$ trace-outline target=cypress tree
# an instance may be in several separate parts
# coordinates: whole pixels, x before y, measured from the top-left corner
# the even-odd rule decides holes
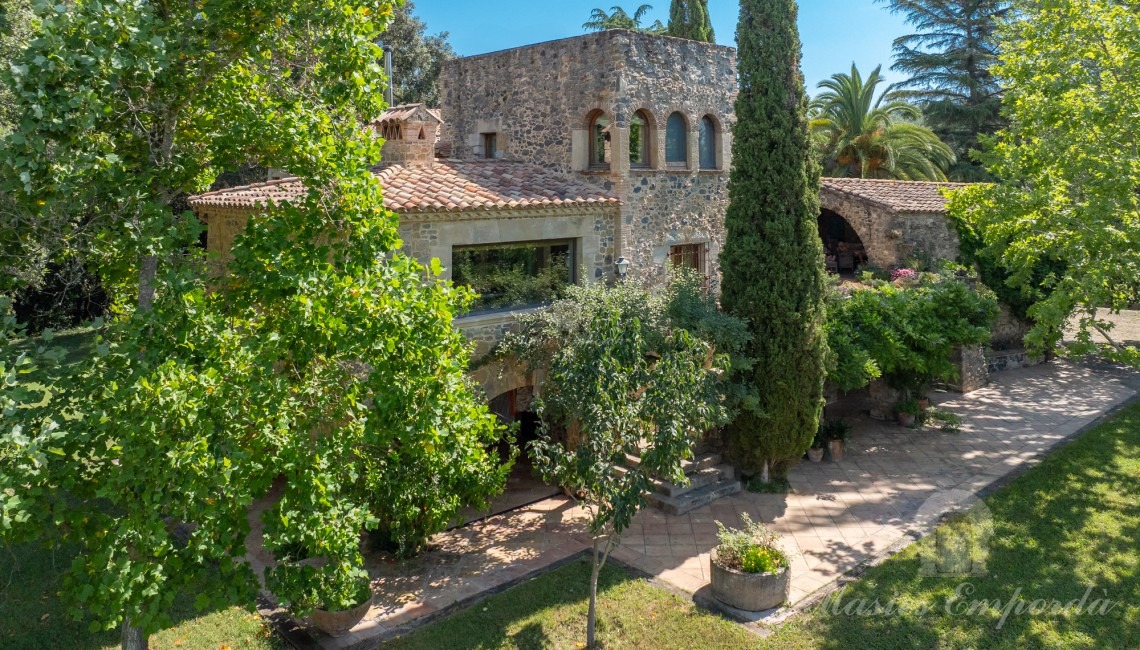
[[[672,0],[667,35],[692,40],[713,43],[715,42],[715,35],[712,27],[707,4],[708,0]]]
[[[727,311],[750,321],[754,335],[746,353],[753,361],[736,376],[751,395],[728,431],[729,448],[746,473],[758,472],[764,481],[785,475],[789,464],[807,450],[818,426],[822,407],[827,349],[824,333],[824,276],[822,245],[817,228],[819,209],[819,169],[811,151],[806,113],[808,103],[800,67],[801,48],[796,23],[797,6],[794,0],[742,0],[737,35],[740,92],[736,100],[733,151],[734,162],[729,185],[730,204],[726,216],[726,242],[720,258],[723,273],[722,304]]]

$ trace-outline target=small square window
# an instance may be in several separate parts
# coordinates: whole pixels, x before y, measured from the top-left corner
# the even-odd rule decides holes
[[[672,265],[679,267],[692,269],[704,274],[704,256],[705,244],[685,244],[671,246],[669,258]]]
[[[486,159],[493,159],[497,158],[497,133],[482,133],[483,147],[483,157]]]

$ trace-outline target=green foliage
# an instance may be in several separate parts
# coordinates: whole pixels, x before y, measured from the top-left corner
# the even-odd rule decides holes
[[[975,269],[980,280],[995,293],[1001,303],[1009,307],[1013,315],[1022,320],[1028,320],[1030,308],[1049,294],[1051,284],[1065,272],[1065,265],[1056,259],[1043,257],[1037,260],[1029,272],[1027,281],[1021,282],[1014,278],[1014,273],[999,254],[1000,247],[988,247],[977,228],[963,218],[959,211],[951,214],[959,239],[959,261]],[[1048,337],[1050,350],[1061,338],[1061,331],[1055,331]]]
[[[777,546],[780,537],[760,522],[754,522],[746,512],[741,514],[742,528],[726,528],[720,521],[716,521],[718,544],[716,550],[718,563],[726,567],[751,573],[762,573],[771,572],[788,566],[787,559]],[[755,569],[767,569],[758,571],[749,570],[749,566]]]
[[[811,104],[811,127],[827,174],[831,176],[909,180],[946,181],[945,171],[954,161],[954,153],[931,131],[919,123],[923,113],[915,106],[901,100],[898,92],[888,89],[875,97],[875,90],[882,81],[879,66],[864,80],[853,63],[850,74],[836,74],[818,85],[825,90]]]
[[[903,400],[896,407],[896,411],[901,414],[908,415],[918,418],[922,415],[922,410],[916,398],[911,397]]]
[[[393,77],[390,81],[395,105],[423,103],[431,107],[440,107],[439,78],[443,64],[457,55],[448,41],[449,33],[443,32],[432,35],[427,35],[427,25],[415,15],[415,5],[413,0],[406,0],[393,7],[393,18],[381,38],[382,45],[392,48]]]
[[[900,388],[919,389],[934,379],[951,380],[957,372],[951,360],[951,352],[958,346],[983,344],[989,341],[991,325],[997,314],[997,301],[990,293],[974,291],[964,282],[948,278],[937,278],[909,288],[886,284],[853,290],[846,295],[838,295],[831,301],[827,328],[829,344],[837,355],[828,379],[842,390],[852,390],[866,385],[873,379],[883,376]]]
[[[276,594],[290,594],[291,599],[283,603],[299,614],[307,614],[317,608],[329,611],[342,611],[352,609],[372,599],[369,574],[361,568],[348,563],[328,563],[321,567],[295,563],[282,565],[273,575],[267,586]]]
[[[1102,315],[1140,302],[1140,152],[1135,145],[1140,134],[1136,116],[1140,109],[1140,17],[1133,7],[1107,0],[1052,0],[1019,4],[1016,16],[1002,31],[1001,64],[994,69],[1007,89],[1004,111],[1011,124],[993,140],[992,151],[982,158],[1000,183],[969,187],[953,194],[949,210],[977,233],[984,248],[981,253],[1009,271],[1005,285],[1034,302],[1027,312],[1035,325],[1025,342],[1037,354],[1050,351],[1068,322],[1073,321],[1076,340],[1066,348],[1071,355],[1097,351],[1096,335],[1112,340],[1112,326]],[[1102,349],[1110,359],[1140,366],[1140,349],[1116,343]],[[1047,47],[1050,56],[1039,55]]]
[[[820,439],[825,442],[835,440],[846,440],[850,432],[851,428],[850,424],[844,420],[827,420],[821,423],[817,435],[817,440]]]
[[[918,416],[924,424],[929,423],[936,424],[940,431],[947,433],[958,433],[961,429],[962,418],[954,413],[940,409],[930,408],[925,411]]]
[[[708,9],[708,0],[672,0],[670,8],[670,16],[666,34],[672,36],[692,40],[711,43],[716,43],[715,35],[711,22]]]
[[[741,570],[746,573],[754,574],[773,573],[787,566],[787,560],[779,550],[767,547],[753,546],[746,551],[741,562]]]
[[[948,173],[951,180],[968,182],[989,180],[989,175],[971,156],[979,147],[979,138],[994,133],[1006,124],[1000,112],[1003,91],[1002,83],[991,70],[998,60],[999,44],[998,29],[1014,3],[1009,0],[881,0],[894,12],[904,14],[907,22],[915,27],[916,32],[894,40],[895,61],[892,69],[910,76],[899,93],[922,106],[925,120],[940,140],[948,145],[955,155]]]
[[[825,280],[822,245],[817,229],[819,171],[811,153],[806,116],[807,100],[799,67],[800,45],[795,23],[796,9],[792,0],[744,0],[737,32],[740,92],[736,100],[732,170],[729,188],[730,202],[726,218],[726,242],[720,258],[723,274],[721,303],[727,312],[750,322],[753,334],[746,353],[753,363],[735,377],[751,394],[728,432],[732,453],[745,471],[780,474],[807,449],[818,425],[828,351],[823,329]]]
[[[670,322],[667,298],[622,282],[611,289],[599,284],[569,287],[567,297],[538,312],[521,317],[520,331],[505,338],[500,352],[514,355],[534,371],[541,371],[545,381],[534,408],[542,423],[542,436],[530,445],[535,467],[548,482],[572,488],[589,515],[589,528],[594,540],[594,562],[587,638],[590,648],[594,643],[597,574],[637,512],[646,505],[655,477],[679,483],[686,481],[681,462],[692,455],[692,446],[705,431],[727,420],[719,375],[728,361],[724,355],[715,356],[712,346]],[[627,466],[629,456],[640,457],[635,467]]]
[[[211,5],[81,2],[62,10],[38,4],[39,32],[7,72],[9,85],[24,109],[18,127],[4,142],[1,177],[29,211],[53,215],[64,255],[83,255],[97,267],[114,300],[114,319],[95,324],[96,354],[66,372],[49,388],[19,381],[29,363],[53,364],[47,353],[31,360],[10,344],[0,349],[0,366],[17,376],[0,387],[4,407],[0,443],[0,535],[16,541],[58,535],[79,548],[64,589],[76,615],[87,614],[100,626],[153,631],[167,624],[175,594],[193,587],[200,607],[252,600],[259,583],[244,559],[251,518],[261,512],[266,548],[278,554],[301,546],[346,574],[362,567],[358,540],[362,529],[386,526],[402,539],[419,540],[437,530],[463,505],[479,502],[503,487],[506,470],[490,450],[503,433],[465,377],[469,348],[451,322],[472,300],[397,251],[396,217],[383,209],[380,187],[369,167],[379,159],[379,144],[359,126],[382,110],[382,78],[376,41],[393,5],[386,0],[274,3],[263,0],[219,0]],[[301,198],[255,215],[235,242],[225,276],[210,275],[214,265],[196,245],[201,228],[196,216],[181,211],[183,195],[208,188],[220,169],[236,169],[249,160],[296,173],[310,190]],[[320,582],[338,592],[314,595],[286,579],[283,601],[343,601],[342,581]],[[20,335],[5,324],[5,343]]]
[[[666,33],[666,27],[658,20],[646,28],[641,25],[646,14],[654,9],[651,4],[641,4],[631,17],[621,6],[613,6],[609,13],[600,8],[593,9],[589,20],[583,24],[583,29],[587,31],[602,31],[612,29],[626,29],[657,34]]]
[[[455,284],[465,286],[478,295],[471,310],[486,310],[539,304],[549,302],[561,296],[571,280],[571,270],[567,254],[552,251],[550,247],[524,245],[458,249],[453,252],[453,280]]]

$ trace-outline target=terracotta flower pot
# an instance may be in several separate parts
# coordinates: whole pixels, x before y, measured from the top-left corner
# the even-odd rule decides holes
[[[828,451],[832,461],[835,462],[839,462],[843,460],[845,449],[845,441],[841,440],[830,440],[828,443]]]
[[[345,635],[355,626],[362,621],[367,614],[371,606],[371,599],[354,608],[340,611],[328,611],[318,608],[313,611],[310,618],[316,627],[329,636],[336,637]]]
[[[916,421],[916,417],[912,414],[900,412],[897,415],[898,422],[901,426],[908,427],[912,427]]]
[[[928,410],[930,406],[930,402],[929,398],[924,398],[917,400],[919,408],[924,412]]]
[[[824,454],[825,449],[821,448],[810,448],[807,453],[810,461],[817,463],[822,461]]]
[[[787,601],[790,591],[790,568],[784,568],[774,573],[751,574],[722,566],[718,562],[715,549],[710,558],[711,589],[713,596],[723,603],[736,609],[747,611],[763,611],[777,607]]]

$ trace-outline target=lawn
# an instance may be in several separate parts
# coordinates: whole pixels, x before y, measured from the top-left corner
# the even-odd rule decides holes
[[[605,573],[600,595],[599,637],[607,649],[628,648],[691,650],[695,648],[815,649],[889,649],[1140,648],[1140,403],[1126,409],[985,500],[994,517],[987,575],[968,579],[920,577],[920,553],[934,542],[929,537],[865,574],[862,579],[846,587],[828,607],[811,610],[762,639],[646,581],[614,568]],[[448,648],[575,648],[585,636],[587,564],[573,564],[519,586],[417,632],[391,646],[402,650]],[[1017,596],[1027,607],[1037,598],[1064,603],[1082,598],[1090,587],[1094,589],[1086,604],[1099,597],[1116,604],[1103,615],[1016,613]],[[891,614],[862,616],[849,604],[877,600],[884,606],[893,600],[905,609]],[[1002,609],[965,612],[965,603],[985,601],[1003,608],[1012,600],[1016,607],[1002,622]],[[954,600],[958,590],[970,590],[969,599]]]

